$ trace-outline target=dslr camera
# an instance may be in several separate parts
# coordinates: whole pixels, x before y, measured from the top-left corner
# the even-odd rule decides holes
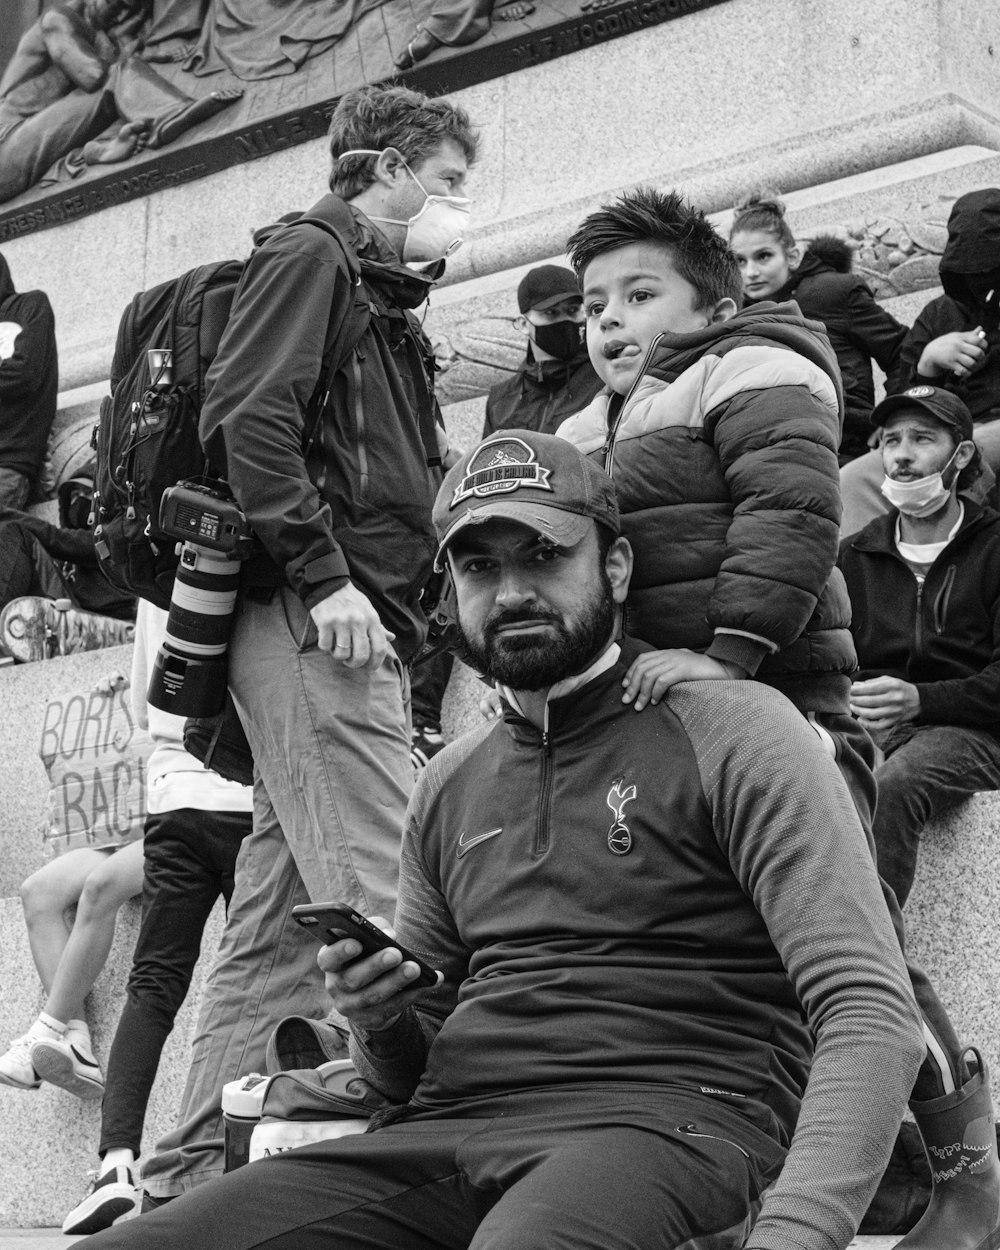
[[[207,485],[192,481],[183,481],[163,492],[160,509],[160,529],[178,540],[179,563],[175,574],[166,629],[166,637],[157,654],[147,696],[152,707],[185,717],[211,717],[222,711],[227,689],[227,652],[242,562],[250,554],[254,537],[245,516],[223,482]]]

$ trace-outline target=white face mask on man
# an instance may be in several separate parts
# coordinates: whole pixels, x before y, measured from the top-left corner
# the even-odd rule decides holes
[[[951,494],[950,483],[947,487],[944,482],[944,475],[952,464],[959,449],[958,446],[941,471],[909,482],[898,482],[886,476],[881,486],[881,492],[888,501],[902,513],[912,518],[921,518],[932,515],[946,505]]]
[[[407,227],[407,231],[402,250],[402,259],[406,262],[433,262],[450,256],[463,245],[470,218],[471,199],[465,197],[436,195],[429,194],[406,162],[400,158],[404,167],[425,196],[424,204],[415,215],[406,220],[394,219],[369,215],[372,221]],[[340,154],[339,160],[349,156],[368,155],[380,156],[379,150],[357,149]]]

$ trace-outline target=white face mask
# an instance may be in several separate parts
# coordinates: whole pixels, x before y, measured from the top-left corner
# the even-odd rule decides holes
[[[425,196],[424,204],[416,214],[407,220],[392,219],[368,215],[372,221],[407,227],[402,253],[403,262],[433,262],[450,256],[462,246],[469,223],[471,200],[467,197],[430,195],[404,160],[403,165]],[[342,153],[338,159],[356,155],[382,155],[378,150],[357,149]]]
[[[957,447],[941,471],[909,482],[897,482],[886,476],[881,486],[881,492],[890,504],[909,517],[920,518],[934,514],[946,505],[951,495],[950,486],[945,486],[943,476],[951,465],[959,448]]]

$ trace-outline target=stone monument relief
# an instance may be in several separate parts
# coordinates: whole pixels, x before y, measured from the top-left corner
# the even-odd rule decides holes
[[[57,0],[25,29],[0,78],[0,243],[323,135],[334,103],[344,92],[369,82],[395,78],[434,94],[452,91],[720,4],[726,0]]]

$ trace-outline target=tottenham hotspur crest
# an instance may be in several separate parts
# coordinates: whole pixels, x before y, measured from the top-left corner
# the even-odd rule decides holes
[[[630,785],[626,790],[621,789],[624,778],[618,778],[608,792],[606,799],[607,804],[616,817],[607,835],[608,847],[614,855],[626,855],[632,850],[633,838],[624,817],[624,811],[626,804],[635,799],[637,794],[636,785]]]

